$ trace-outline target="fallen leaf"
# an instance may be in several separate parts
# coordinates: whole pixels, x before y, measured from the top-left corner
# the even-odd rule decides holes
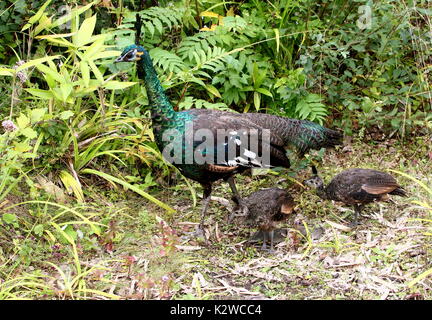
[[[327,220],[324,221],[329,224],[331,226],[337,229],[344,231],[351,231],[351,228],[334,222]]]
[[[202,249],[202,247],[200,246],[190,246],[180,245],[176,245],[175,247],[180,250],[187,251],[194,251]]]

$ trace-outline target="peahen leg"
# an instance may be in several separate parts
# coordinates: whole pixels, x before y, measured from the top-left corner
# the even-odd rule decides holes
[[[272,231],[268,232],[270,240],[270,252],[273,253],[274,251],[274,230],[270,230]]]
[[[187,232],[185,237],[183,238],[185,239],[198,238],[203,238],[206,244],[208,243],[204,228],[204,223],[209,204],[211,198],[212,186],[211,184],[206,185],[202,184],[203,190],[203,197],[201,213],[200,222],[196,230],[192,232]]]
[[[362,205],[354,205],[354,219],[352,223],[351,224],[350,223],[351,227],[355,227],[359,225],[358,218],[363,207]]]
[[[233,176],[230,176],[230,177],[226,179],[230,187],[233,194],[232,200],[238,205],[239,209],[239,211],[243,213],[243,216],[245,212],[246,212],[244,207],[243,206],[242,200],[238,191],[236,187],[235,182]],[[235,211],[233,211],[229,217],[228,219],[228,223],[232,223],[231,222],[236,215],[237,215]]]
[[[199,230],[203,232],[203,235],[205,235],[204,230],[204,223],[210,200],[211,196],[212,188],[211,184],[207,184],[209,185],[202,185],[204,190],[203,191],[203,205],[201,213],[201,217],[199,226]]]
[[[241,198],[239,193],[236,187],[236,186],[233,175],[232,177],[231,175],[230,177],[226,179],[232,191],[233,195],[233,201],[237,203],[235,204],[241,205]]]
[[[261,250],[265,251],[267,250],[267,246],[268,234],[269,234],[268,232],[263,230],[263,243],[261,249]]]

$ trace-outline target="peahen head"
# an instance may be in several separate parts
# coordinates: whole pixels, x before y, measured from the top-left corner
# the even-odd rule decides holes
[[[148,55],[148,52],[141,46],[134,44],[125,48],[121,54],[115,61],[116,62],[132,62],[139,61],[143,55]]]
[[[303,183],[305,185],[312,188],[317,189],[319,190],[324,188],[324,183],[322,179],[318,174],[317,170],[315,166],[312,166],[312,170],[313,176],[308,179],[304,180]]]

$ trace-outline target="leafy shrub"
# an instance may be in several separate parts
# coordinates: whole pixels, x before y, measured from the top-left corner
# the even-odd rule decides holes
[[[323,25],[315,32],[310,34],[308,41],[302,47],[299,62],[307,75],[307,86],[325,92],[326,102],[334,106],[342,115],[342,122],[348,133],[359,126],[377,126],[383,130],[391,129],[403,136],[415,127],[431,126],[425,121],[431,109],[430,91],[425,69],[430,52],[428,29],[429,22],[424,15],[431,12],[425,3],[401,3],[396,1],[386,0],[369,3],[372,15],[370,27],[362,30],[357,26],[361,15],[358,10],[362,2],[348,10],[339,10],[348,7],[348,1],[330,3],[319,10],[317,15],[311,16],[316,25]]]

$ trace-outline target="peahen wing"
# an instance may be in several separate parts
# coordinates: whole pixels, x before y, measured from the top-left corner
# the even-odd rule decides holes
[[[362,189],[371,194],[378,195],[389,193],[398,188],[400,188],[396,180],[390,175],[386,173],[382,172],[376,170],[364,169],[366,180],[362,186]]]
[[[243,116],[263,128],[267,128],[280,137],[286,146],[293,145],[296,149],[300,156],[312,149],[318,150],[323,147],[333,147],[342,144],[343,133],[326,128],[318,124],[305,120],[292,119],[268,114],[248,113]]]
[[[193,110],[194,118],[192,125],[194,140],[193,144],[194,154],[200,154],[207,159],[205,160],[217,166],[213,169],[223,170],[219,167],[253,167],[266,168],[278,166],[289,167],[290,163],[285,151],[283,139],[270,130],[266,130],[246,118],[240,117],[234,113],[214,111],[215,110]]]
[[[391,192],[399,188],[399,187],[395,179],[390,175],[386,173],[371,169],[351,168],[342,172],[335,177],[327,187],[327,192],[333,200],[339,200],[349,204],[360,203],[367,203],[379,198],[383,195]]]
[[[300,156],[312,149],[318,150],[323,147],[332,147],[342,144],[343,133],[329,129],[315,123],[305,120],[292,119],[273,115],[258,113],[236,113],[214,110],[197,109],[185,111],[199,119],[204,119],[196,121],[197,125],[202,121],[203,126],[214,126],[205,120],[215,121],[214,127],[224,127],[226,120],[229,125],[244,124],[243,128],[255,128],[268,129],[271,133],[271,144],[280,150],[290,145],[294,146]],[[220,119],[223,123],[217,123]]]

